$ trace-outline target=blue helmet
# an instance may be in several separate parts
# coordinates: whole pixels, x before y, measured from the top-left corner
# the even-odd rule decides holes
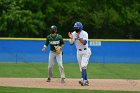
[[[76,22],[74,25],[74,29],[77,29],[82,30],[83,28],[83,26],[81,22]]]

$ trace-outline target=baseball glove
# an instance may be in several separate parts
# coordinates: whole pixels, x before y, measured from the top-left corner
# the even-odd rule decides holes
[[[57,54],[61,54],[61,47],[59,46],[54,46]]]

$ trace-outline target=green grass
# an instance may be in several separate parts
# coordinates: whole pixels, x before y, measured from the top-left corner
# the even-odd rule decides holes
[[[140,92],[128,91],[130,92],[126,91],[108,91],[94,90],[85,90],[71,89],[50,89],[36,88],[22,88],[8,87],[0,87],[0,93],[140,93]]]
[[[89,78],[100,79],[140,79],[140,64],[90,64],[89,63],[87,73],[88,71],[88,76]],[[47,77],[47,63],[28,63],[23,62],[19,63],[5,62],[0,62],[0,77],[25,77],[42,78]],[[80,73],[78,64],[70,63],[66,63],[68,64],[64,64],[65,71],[66,77],[67,78],[80,78]],[[53,72],[55,78],[60,76],[59,73],[57,64],[55,64]]]
[[[89,78],[104,79],[102,78],[111,79],[140,79],[140,64],[90,64],[89,63],[87,73],[88,71],[88,76]],[[42,78],[47,77],[47,63],[30,63],[24,62],[20,63],[0,62],[0,77],[31,77]],[[140,93],[140,92],[136,92],[120,91],[107,91],[93,90],[89,90],[63,89],[52,89],[34,88],[24,88],[6,87],[1,87],[0,85],[0,93]],[[67,78],[80,78],[80,73],[79,69],[78,64],[74,64],[70,63],[71,64],[64,64],[65,72]],[[55,77],[59,77],[59,73],[57,64],[55,64],[53,72]]]

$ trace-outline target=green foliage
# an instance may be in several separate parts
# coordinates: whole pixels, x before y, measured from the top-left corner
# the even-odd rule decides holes
[[[0,5],[2,13],[1,14],[0,20],[1,24],[0,28],[1,36],[6,37],[4,36],[11,37],[33,37],[39,35],[40,32],[45,28],[44,23],[42,20],[43,20],[44,16],[42,13],[43,12],[38,11],[35,13],[34,13],[30,10],[29,9],[27,10],[24,9],[24,6],[23,1],[25,0],[2,0],[0,1],[1,3]]]
[[[57,25],[58,27],[58,31],[63,37],[68,38],[67,34],[66,33],[70,31],[73,31],[73,26],[74,22],[79,21],[83,23],[84,27],[84,28],[89,34],[89,38],[117,38],[121,39],[126,38],[139,39],[140,35],[139,31],[140,25],[140,1],[138,0],[0,0],[0,37],[46,37],[47,34],[49,34],[49,29],[51,25]]]

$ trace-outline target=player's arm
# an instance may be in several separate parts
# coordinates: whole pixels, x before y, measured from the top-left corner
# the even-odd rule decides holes
[[[68,32],[68,35],[70,39],[69,40],[70,44],[73,44],[74,42],[73,36],[71,32]]]
[[[87,41],[88,40],[83,40],[83,38],[79,38],[79,41],[84,45],[86,45]]]
[[[49,41],[46,37],[46,42],[43,47],[42,50],[42,52],[45,52],[48,45],[49,45]]]
[[[63,43],[61,46],[61,50],[64,46],[64,45]]]
[[[84,34],[82,38],[79,37],[80,32],[79,34],[78,32],[77,37],[82,44],[85,45],[87,44],[88,38],[88,34],[86,32],[85,35]]]

